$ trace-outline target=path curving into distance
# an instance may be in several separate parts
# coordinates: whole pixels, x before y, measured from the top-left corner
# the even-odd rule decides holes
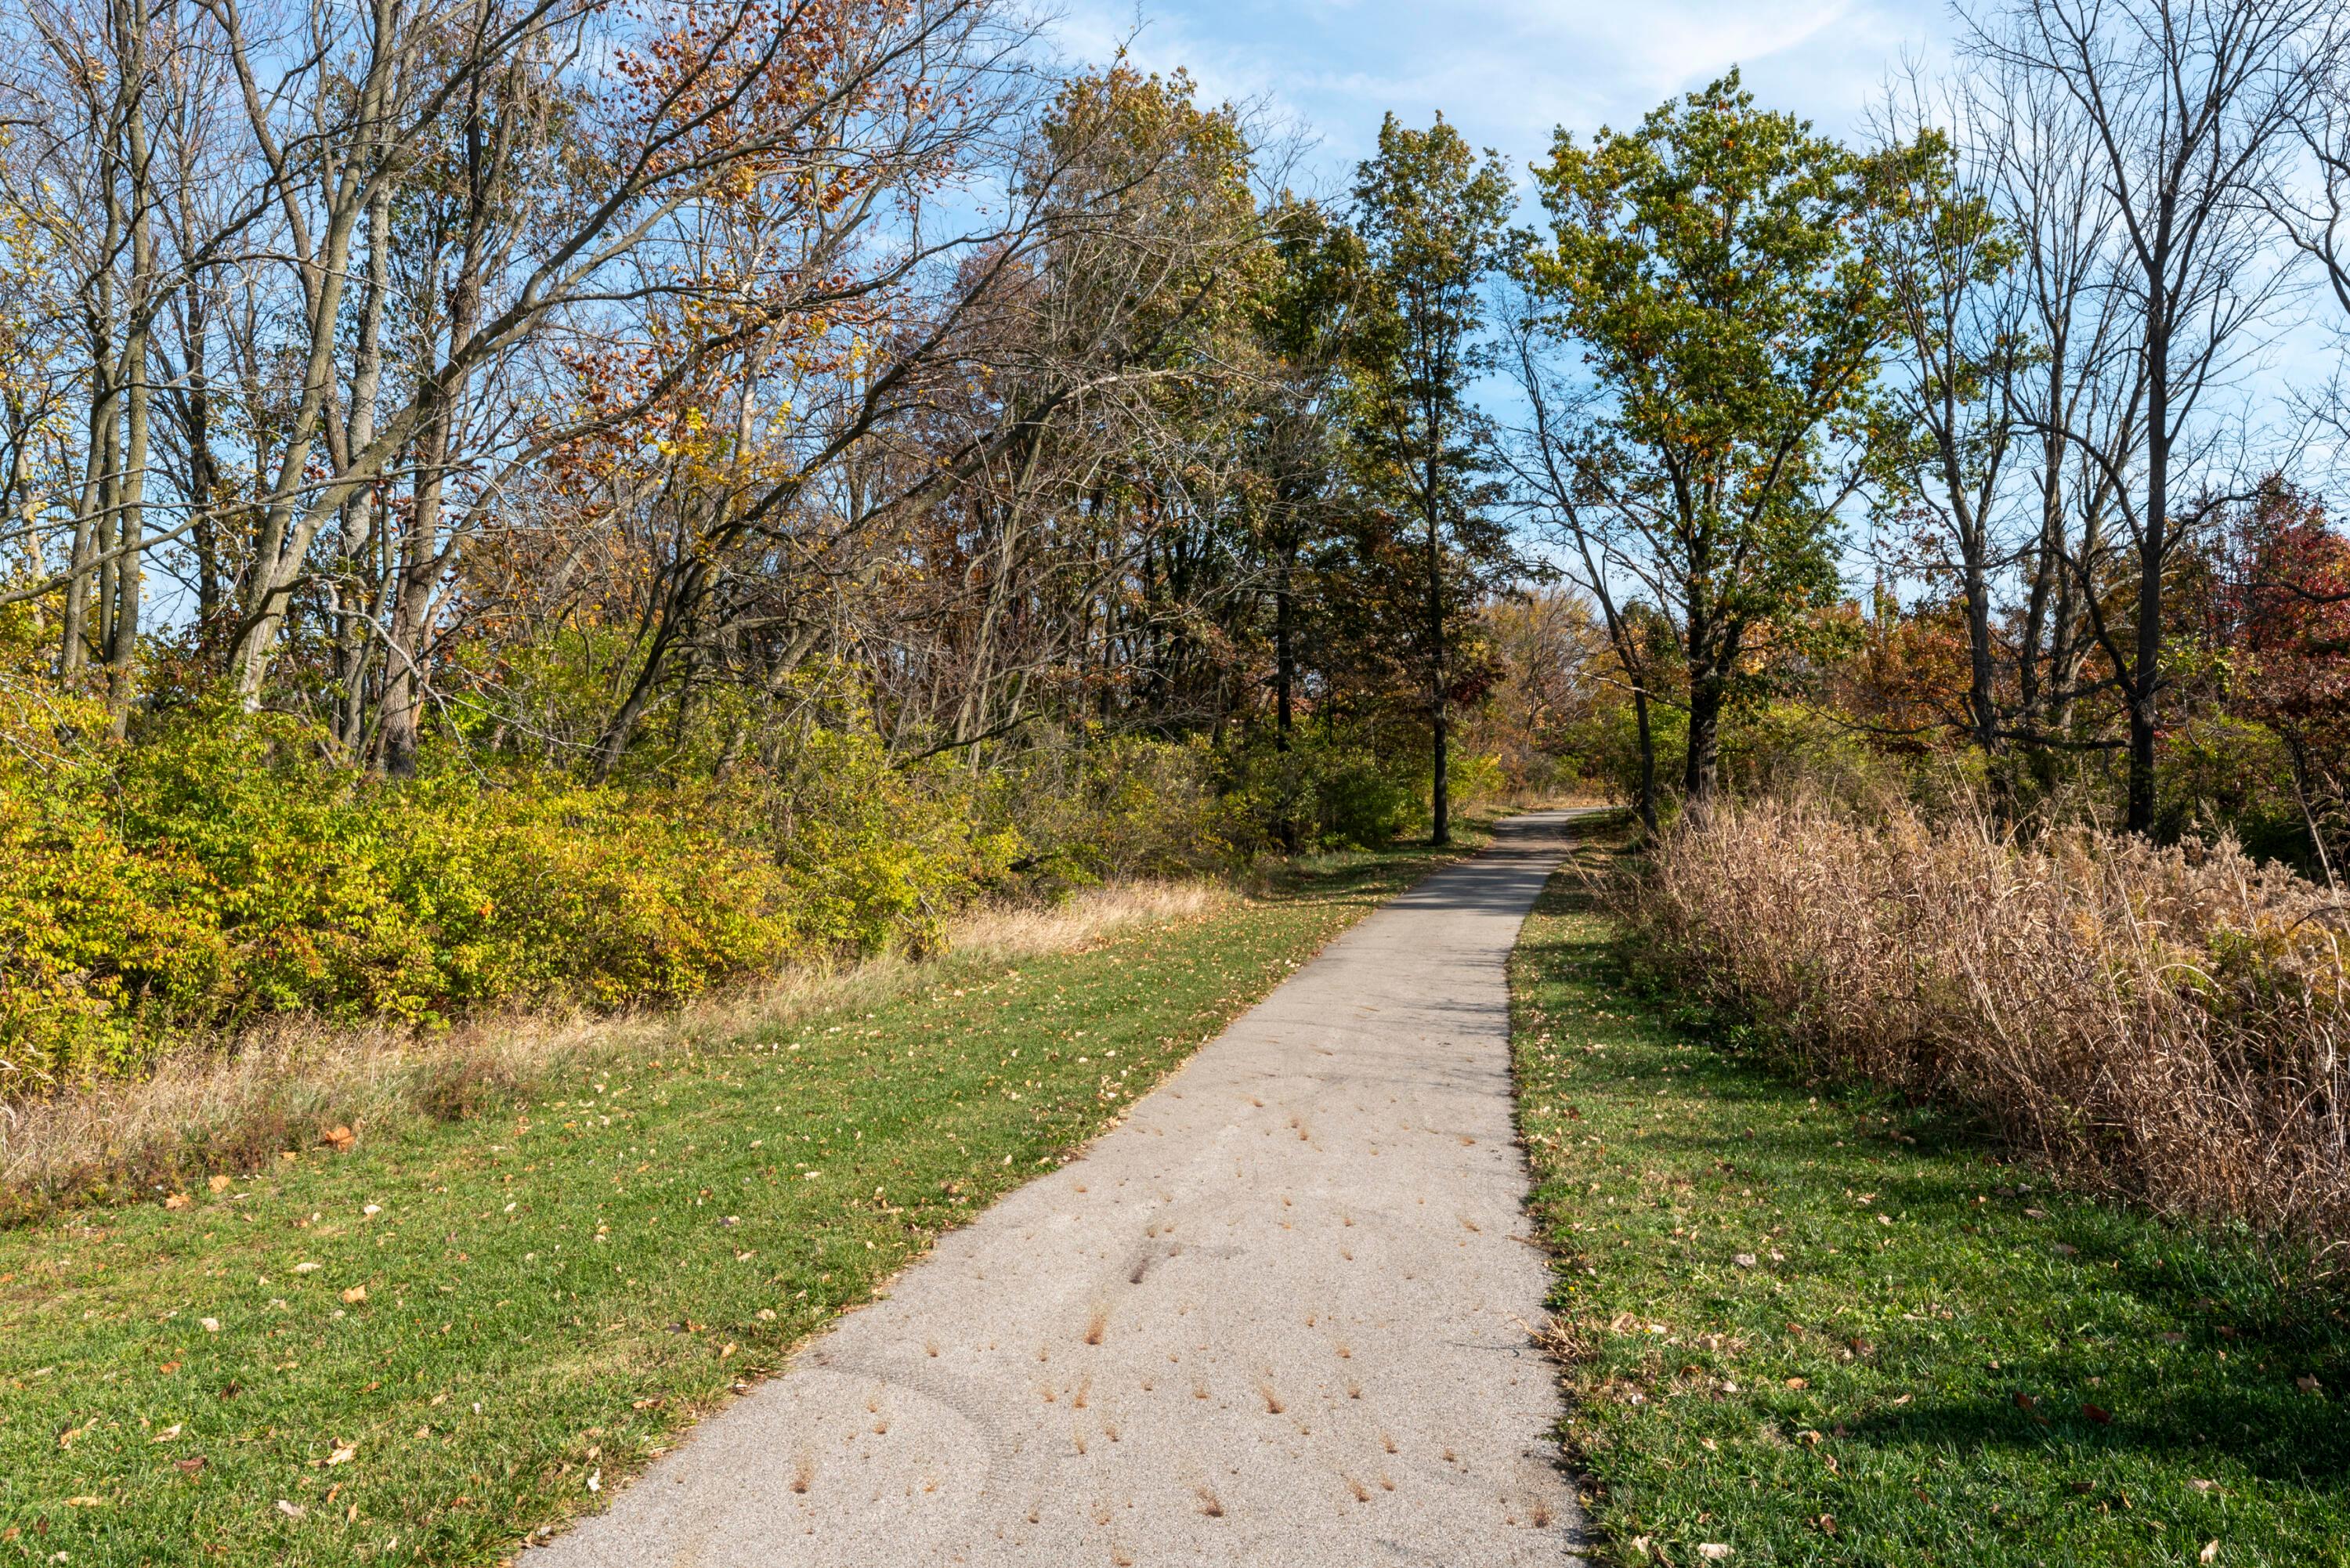
[[[526,1556],[525,1568],[861,1568],[879,1564],[1262,1564],[1271,1568],[1407,1564],[1471,1568],[1570,1563],[1581,1523],[1552,1438],[1559,1409],[1555,1372],[1531,1341],[1551,1280],[1522,1209],[1529,1178],[1513,1134],[1505,964],[1523,919],[1564,852],[1562,813],[1507,821],[1492,850],[1431,876],[1348,930],[1151,1094],[1080,1158],[1007,1196],[798,1353],[789,1369],[704,1423],[599,1514]]]

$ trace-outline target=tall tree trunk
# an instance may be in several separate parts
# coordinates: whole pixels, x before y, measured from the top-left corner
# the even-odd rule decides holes
[[[1684,797],[1691,815],[1701,821],[1711,809],[1718,786],[1720,727],[1723,696],[1719,681],[1710,676],[1693,680],[1690,699],[1689,734],[1685,763]]]
[[[364,740],[367,711],[366,675],[369,657],[374,610],[381,589],[370,567],[380,554],[373,547],[381,485],[378,483],[360,491],[345,508],[335,591],[337,609],[337,733],[346,756],[357,757]],[[368,209],[369,277],[358,324],[358,339],[345,445],[348,452],[361,451],[373,441],[381,376],[381,327],[389,293],[390,194],[387,189],[374,195]]]
[[[1683,786],[1685,813],[1701,823],[1710,813],[1718,789],[1720,732],[1728,675],[1735,658],[1735,648],[1724,628],[1711,620],[1703,593],[1693,593],[1687,633],[1689,714]]]
[[[1293,640],[1294,592],[1293,582],[1296,551],[1295,545],[1284,541],[1275,596],[1275,645],[1276,747],[1285,753],[1291,747],[1295,673]]]
[[[227,597],[222,567],[218,527],[213,510],[219,496],[218,467],[210,445],[209,381],[200,358],[203,324],[199,319],[192,328],[190,365],[186,374],[185,421],[192,516],[191,537],[197,572],[197,614],[201,622],[210,622],[224,607]]]
[[[1440,847],[1450,843],[1449,749],[1445,632],[1442,594],[1440,476],[1442,425],[1430,409],[1424,427],[1429,444],[1423,470],[1427,530],[1427,588],[1430,648],[1430,697],[1432,762],[1432,844]]]
[[[130,275],[125,290],[126,328],[119,380],[123,389],[125,424],[122,470],[119,483],[118,562],[107,650],[109,725],[116,738],[124,736],[136,693],[138,640],[140,628],[144,530],[143,507],[152,396],[150,351],[157,287],[149,143],[144,110],[149,21],[144,0],[123,0],[115,8],[128,100],[123,110],[123,151],[130,202]]]
[[[2065,345],[2060,337],[2049,348],[2044,422],[2041,431],[2040,527],[2029,589],[2022,649],[2019,661],[2019,700],[2021,726],[2028,736],[2041,733],[2044,696],[2056,689],[2054,670],[2061,628],[2050,625],[2052,607],[2061,616],[2064,607],[2063,585],[2066,581],[2064,463],[2068,454],[2058,420],[2064,408],[2067,372]]]
[[[94,541],[98,561],[96,650],[102,664],[111,658],[119,598],[120,560],[117,549],[121,512],[123,454],[122,449],[120,360],[109,370],[110,391],[107,421],[101,433],[98,514],[94,527]]]
[[[404,541],[385,655],[382,754],[386,772],[395,777],[411,777],[415,770],[434,591],[459,548],[456,539],[442,540],[449,467],[459,410],[466,395],[467,377],[460,371],[448,385],[427,388],[427,405],[417,449],[418,474],[409,533]],[[447,351],[453,361],[470,345],[480,322],[483,227],[477,209],[452,291]]]
[[[1301,837],[1297,817],[1298,782],[1295,777],[1296,764],[1292,757],[1295,659],[1293,642],[1294,589],[1293,579],[1297,551],[1294,540],[1284,538],[1280,545],[1281,556],[1275,594],[1275,746],[1283,766],[1281,808],[1277,830],[1284,853],[1295,855],[1299,849]]]
[[[1639,777],[1637,808],[1646,835],[1653,839],[1659,832],[1658,793],[1658,763],[1649,703],[1645,682],[1636,675],[1632,683]]]
[[[1972,742],[1988,758],[2000,750],[1991,623],[1990,590],[1985,560],[1986,542],[1978,535],[1965,549],[1962,588],[1968,626],[1970,662],[1969,716]]]
[[[2141,526],[2134,666],[2128,684],[2128,765],[2126,827],[2135,834],[2151,835],[2157,813],[2156,751],[2160,653],[2164,626],[2163,581],[2167,547],[2168,467],[2170,453],[2168,335],[2162,316],[2161,277],[2148,269],[2150,320],[2147,336],[2147,461],[2145,511]]]
[[[94,561],[100,553],[99,532],[107,504],[109,433],[117,413],[116,391],[111,376],[112,275],[109,268],[90,280],[87,323],[90,380],[84,478],[78,502],[61,634],[59,666],[62,674],[72,677],[85,668],[89,652],[88,615],[93,599],[98,597]],[[107,251],[110,256],[120,237],[109,228]]]
[[[431,616],[433,591],[441,568],[439,538],[445,491],[445,471],[450,444],[450,415],[446,403],[437,400],[416,445],[417,473],[411,514],[399,556],[386,646],[380,730],[382,767],[396,779],[412,777],[416,772]]]

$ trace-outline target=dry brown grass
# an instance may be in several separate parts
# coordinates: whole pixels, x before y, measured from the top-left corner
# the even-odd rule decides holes
[[[835,971],[791,971],[671,1011],[618,1014],[543,1012],[485,1016],[437,1034],[298,1018],[276,1019],[233,1042],[196,1042],[161,1061],[148,1079],[74,1087],[40,1100],[0,1105],[0,1224],[16,1223],[72,1203],[151,1196],[216,1172],[249,1172],[283,1152],[332,1141],[338,1128],[366,1135],[405,1123],[455,1120],[525,1093],[552,1071],[618,1057],[702,1049],[827,1010],[877,1003],[922,983],[929,962],[889,955]],[[983,960],[1082,950],[1140,924],[1193,919],[1229,906],[1238,896],[1219,883],[1138,881],[1082,892],[1052,907],[978,907],[951,928],[947,952]]]
[[[1638,949],[1681,989],[1772,1023],[1773,1034],[1815,1066],[1968,1105],[1991,1116],[2012,1138],[2074,1176],[2182,1215],[2231,1219],[2329,1251],[2350,1238],[2350,974],[2344,950],[2345,905],[2332,893],[2280,867],[2257,865],[2230,845],[2159,848],[2136,839],[2076,830],[2022,843],[1967,817],[1932,822],[1900,807],[1865,824],[1803,803],[1765,802],[1721,809],[1707,826],[1676,831],[1625,898]]]

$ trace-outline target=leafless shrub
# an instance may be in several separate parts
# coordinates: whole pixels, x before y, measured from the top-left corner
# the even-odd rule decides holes
[[[2342,945],[2345,911],[2325,890],[2278,867],[2257,865],[2231,843],[2161,848],[2138,838],[2070,829],[2026,843],[1962,814],[1934,821],[1898,806],[1864,822],[1795,801],[1766,801],[1722,808],[1670,836],[1623,898],[1641,952],[1685,989],[1773,1023],[1780,1039],[1813,1066],[1960,1103],[1986,1113],[2019,1145],[2083,1182],[2135,1197],[2167,1213],[2234,1220],[2326,1251],[2350,1236],[2350,977]]]

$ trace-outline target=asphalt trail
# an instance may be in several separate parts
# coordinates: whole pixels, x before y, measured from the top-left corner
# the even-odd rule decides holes
[[[1550,1279],[1521,1207],[1529,1179],[1511,1125],[1505,963],[1523,919],[1563,852],[1561,813],[1506,822],[1494,849],[1436,874],[1355,926],[1163,1085],[1080,1158],[1008,1196],[799,1353],[790,1369],[706,1422],[598,1515],[526,1556],[525,1568],[773,1568],[776,1565],[976,1564],[1554,1565],[1572,1562],[1581,1523],[1550,1435],[1559,1414],[1555,1373],[1530,1340]]]

